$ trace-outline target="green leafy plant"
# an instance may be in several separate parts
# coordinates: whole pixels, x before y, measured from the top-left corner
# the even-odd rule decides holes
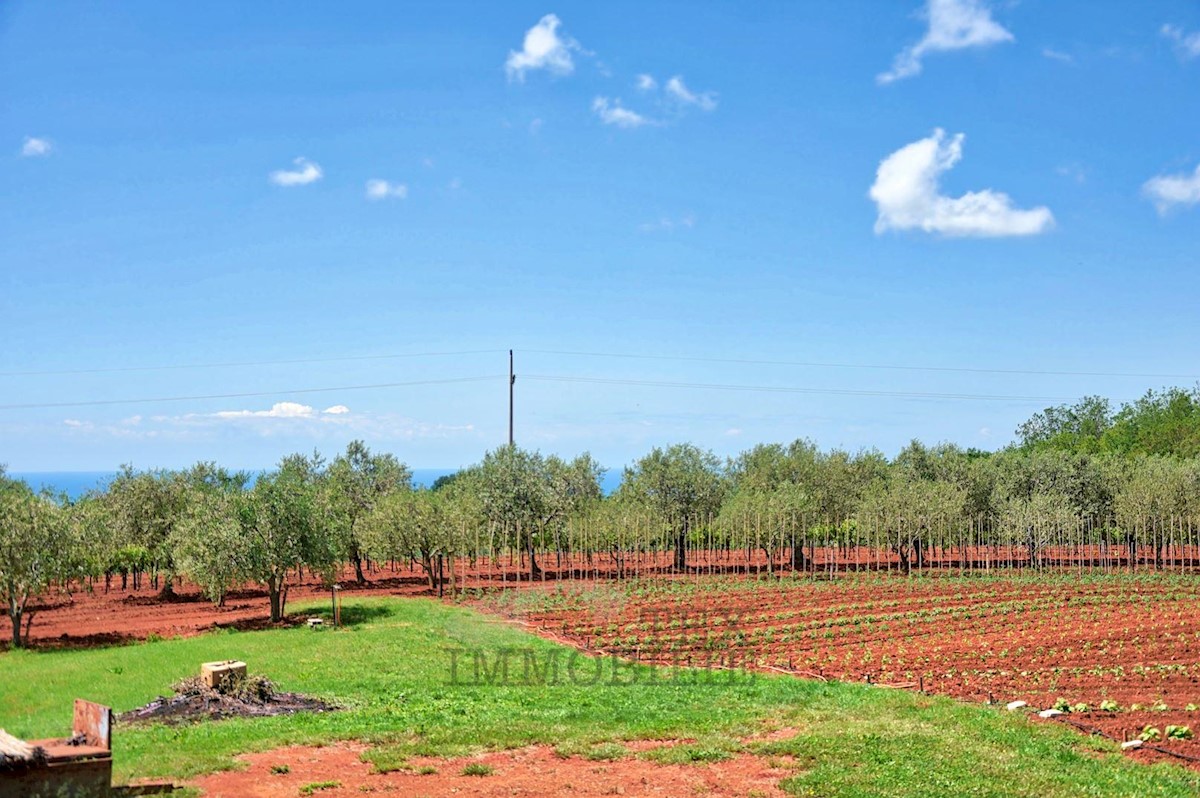
[[[487,776],[492,774],[494,770],[491,766],[481,763],[469,763],[462,769],[461,774],[465,776]]]
[[[1161,732],[1157,727],[1149,726],[1145,726],[1138,739],[1140,739],[1144,742],[1152,742],[1161,740],[1162,736]]]
[[[1101,702],[1099,706],[1101,711],[1110,712],[1120,712],[1120,707],[1118,703],[1110,699],[1106,699]]]
[[[1060,696],[1052,706],[1053,709],[1066,713],[1072,712],[1072,706],[1068,700]]]
[[[1165,729],[1165,734],[1168,739],[1178,739],[1185,740],[1193,738],[1193,733],[1189,726],[1183,725],[1167,725]]]

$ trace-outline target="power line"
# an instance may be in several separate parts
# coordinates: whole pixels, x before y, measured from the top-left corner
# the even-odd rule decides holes
[[[245,392],[199,395],[79,401],[43,403],[0,404],[0,410],[56,408],[187,401],[321,393],[347,391],[369,390],[428,385],[476,382],[502,379],[504,375],[484,376],[372,384],[363,385],[295,389],[287,390]]]
[[[1012,401],[1064,402],[1073,400],[1077,397],[1067,397],[919,392],[769,386],[644,380],[618,379],[555,375],[522,375],[528,380],[652,387],[784,393],[880,397],[951,400]]]
[[[526,349],[517,351],[532,354],[670,361],[752,365],[763,365],[849,369],[915,371],[985,374],[1138,378],[1200,380],[1200,375],[1182,374],[1077,371],[1057,370],[1036,370],[898,365],[749,359],[600,352]]]
[[[358,361],[369,361],[424,357],[457,356],[480,354],[496,354],[506,350],[473,350],[375,355],[347,356],[255,361],[241,361],[164,365],[113,367],[83,369],[0,372],[0,377],[70,375],[202,369],[304,364]]]

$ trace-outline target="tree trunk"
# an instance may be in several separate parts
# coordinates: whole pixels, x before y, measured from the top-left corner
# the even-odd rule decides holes
[[[271,577],[267,583],[270,605],[270,621],[275,624],[282,619],[283,609],[282,593],[280,583],[275,577]]]
[[[529,573],[531,583],[541,573],[541,569],[537,564],[532,536],[527,543],[527,552],[529,559]]]
[[[682,571],[686,570],[687,564],[687,541],[689,529],[689,524],[685,521],[677,536],[674,555],[674,569],[678,571]]]
[[[15,649],[22,648],[24,643],[21,633],[21,619],[22,611],[15,601],[11,601],[9,613],[13,628],[12,637],[12,647]]]
[[[793,541],[791,552],[791,566],[793,570],[797,571],[806,570],[807,563],[803,548],[803,543],[799,542]]]
[[[437,588],[437,576],[434,565],[433,559],[431,554],[422,554],[421,561],[426,574],[431,591]]]
[[[355,568],[355,577],[358,584],[365,584],[366,580],[363,570],[363,562],[362,557],[356,546],[352,551],[351,558]]]

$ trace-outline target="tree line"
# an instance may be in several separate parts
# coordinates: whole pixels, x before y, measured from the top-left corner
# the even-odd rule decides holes
[[[330,581],[346,567],[365,582],[364,562],[405,562],[420,568],[431,588],[440,589],[459,561],[496,565],[506,558],[532,580],[545,573],[547,557],[561,573],[583,563],[617,576],[636,572],[638,565],[668,555],[666,567],[681,571],[741,553],[767,567],[806,570],[837,557],[885,552],[888,567],[919,568],[950,551],[968,568],[982,555],[988,564],[1042,567],[1067,548],[1081,560],[1120,545],[1127,564],[1145,560],[1158,566],[1200,546],[1200,471],[1200,394],[1171,388],[1114,411],[1094,398],[1040,412],[1018,429],[1018,443],[995,453],[913,441],[891,460],[877,450],[823,451],[810,441],[758,445],[726,461],[690,443],[655,449],[624,470],[619,488],[607,498],[601,491],[602,468],[588,453],[569,460],[508,445],[487,453],[480,463],[423,488],[413,488],[411,469],[393,455],[373,452],[359,440],[328,462],[316,453],[289,455],[270,473],[254,475],[204,463],[179,471],[122,469],[107,487],[74,500],[38,492],[0,471],[0,589],[11,621],[13,646],[21,646],[32,620],[31,604],[51,587],[150,586],[169,594],[180,577],[193,582],[218,606],[233,587],[253,582],[266,590],[273,622],[284,616],[290,575],[307,573]]]

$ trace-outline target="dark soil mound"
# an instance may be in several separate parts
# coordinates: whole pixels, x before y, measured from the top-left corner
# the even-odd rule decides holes
[[[205,719],[218,719],[236,717],[263,717],[302,712],[324,712],[339,709],[334,705],[297,693],[277,692],[269,680],[262,677],[248,677],[217,689],[210,688],[194,677],[174,684],[174,697],[160,697],[142,707],[117,715],[119,723],[162,722],[170,724]]]

